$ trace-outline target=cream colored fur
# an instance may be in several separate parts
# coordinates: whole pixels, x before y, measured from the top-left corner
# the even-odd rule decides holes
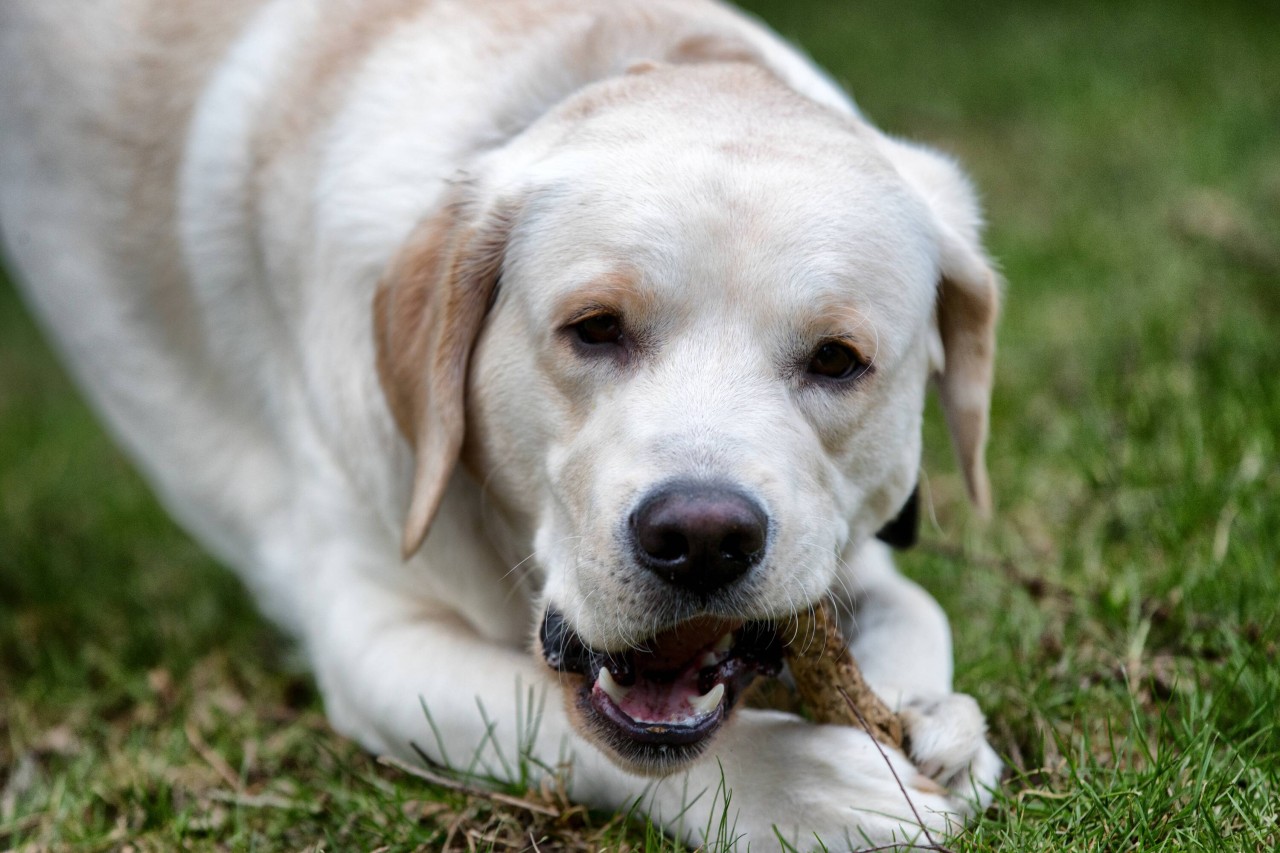
[[[548,764],[571,758],[573,795],[595,806],[626,809],[635,799],[662,827],[696,841],[715,834],[727,784],[731,833],[758,851],[789,841],[845,848],[919,837],[896,773],[931,829],[952,827],[989,801],[1000,771],[976,703],[952,691],[947,619],[924,591],[900,576],[874,534],[917,483],[925,383],[935,374],[973,499],[989,503],[983,460],[998,293],[978,239],[980,216],[964,176],[943,156],[881,135],[812,63],[754,21],[709,0],[333,0],[105,0],[72,8],[45,0],[8,0],[0,9],[0,225],[16,277],[92,402],[177,518],[246,580],[267,612],[303,643],[335,727],[373,750],[414,759],[411,741],[444,760],[422,710],[426,705],[455,763],[516,752],[521,691],[549,693],[533,749]],[[777,536],[734,604],[744,618],[778,617],[830,593],[847,609],[854,652],[872,684],[906,713],[912,753],[883,758],[864,733],[763,710],[739,710],[704,759],[657,781],[631,775],[579,731],[530,640],[545,603],[557,605],[592,646],[619,648],[662,628],[662,590],[639,582],[615,531],[645,488],[687,474],[734,481],[767,507]],[[649,342],[630,367],[615,371],[577,357],[559,334],[573,312],[598,301],[623,312]],[[794,367],[813,343],[834,334],[857,342],[875,368],[856,389],[836,393],[804,383]],[[477,702],[496,725],[490,741]]]

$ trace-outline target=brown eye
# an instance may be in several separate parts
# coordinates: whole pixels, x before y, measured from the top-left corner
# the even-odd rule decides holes
[[[590,346],[613,345],[621,344],[623,337],[623,331],[620,319],[617,315],[605,313],[591,316],[575,323],[572,327],[578,338],[582,343]]]
[[[853,378],[862,374],[869,365],[850,347],[837,341],[829,341],[820,345],[813,353],[807,366],[808,373],[828,379],[839,380]]]

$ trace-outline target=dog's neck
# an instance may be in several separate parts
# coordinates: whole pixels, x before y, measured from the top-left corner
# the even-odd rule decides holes
[[[876,533],[877,538],[896,549],[908,549],[917,544],[919,535],[919,506],[918,501],[919,487],[917,484],[897,514]]]

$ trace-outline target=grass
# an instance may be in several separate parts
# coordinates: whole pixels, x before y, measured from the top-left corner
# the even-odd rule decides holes
[[[752,0],[747,5],[804,46],[852,90],[880,126],[957,152],[983,191],[991,220],[989,244],[1009,281],[989,457],[999,505],[995,522],[982,528],[969,518],[936,411],[928,420],[930,520],[923,545],[901,562],[952,614],[959,689],[973,693],[990,715],[993,741],[1011,768],[1002,796],[952,847],[956,850],[1273,850],[1280,844],[1280,390],[1280,88],[1279,11],[1245,3],[946,3],[941,1]],[[0,284],[0,848],[193,850],[500,849],[661,849],[670,845],[635,821],[571,809],[553,791],[517,792],[543,811],[431,785],[372,759],[327,729],[314,688],[235,582],[171,524],[86,411],[7,286]]]

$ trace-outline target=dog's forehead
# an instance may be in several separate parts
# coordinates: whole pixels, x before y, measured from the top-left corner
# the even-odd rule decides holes
[[[557,165],[563,171],[533,194],[513,242],[512,278],[536,284],[530,296],[539,312],[550,316],[572,293],[621,282],[643,290],[655,302],[707,305],[776,316],[851,309],[889,329],[916,327],[931,308],[937,276],[937,243],[926,207],[885,163],[855,145],[843,151],[826,140],[809,148],[800,143],[781,156],[768,145],[740,142],[738,152],[725,151],[724,140],[702,140],[699,144],[668,147],[648,141],[563,155]]]

